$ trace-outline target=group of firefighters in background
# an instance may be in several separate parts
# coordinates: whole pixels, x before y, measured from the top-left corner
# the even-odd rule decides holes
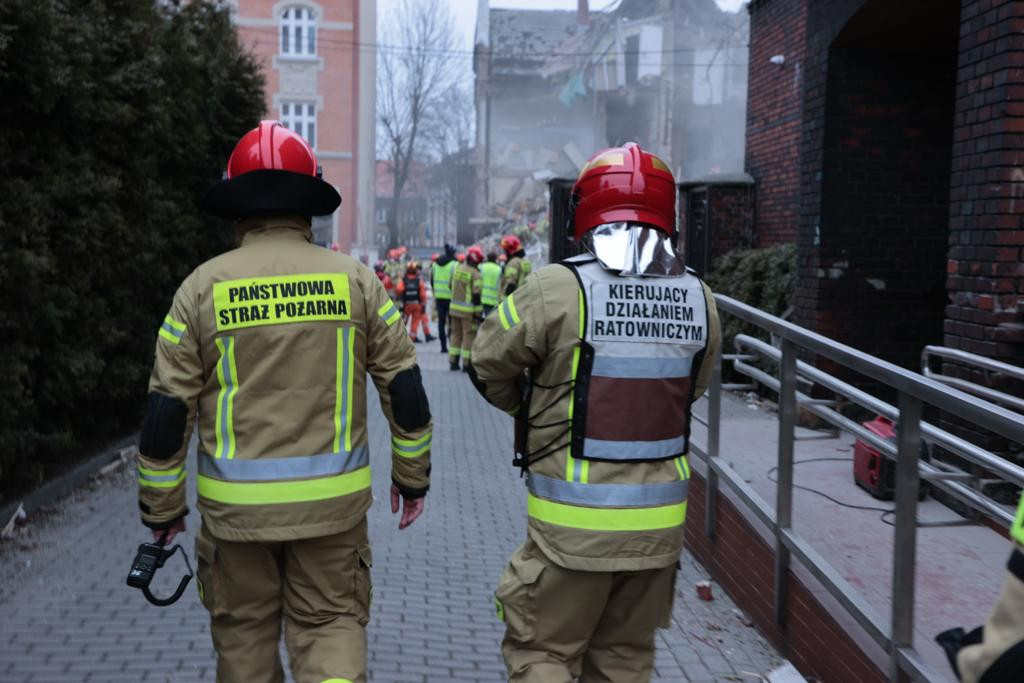
[[[516,290],[532,270],[532,263],[526,256],[521,240],[516,235],[506,235],[500,240],[501,254],[492,251],[485,256],[481,247],[474,245],[462,252],[446,243],[443,254],[433,253],[428,275],[424,273],[424,264],[409,256],[405,246],[389,249],[386,260],[377,261],[374,268],[378,278],[399,310],[412,342],[420,344],[419,331],[422,327],[425,343],[440,338],[441,352],[449,355],[451,369],[469,372],[471,365],[471,348],[478,326],[503,298]],[[438,338],[431,334],[428,300],[432,294],[435,304],[435,318],[438,326]]]

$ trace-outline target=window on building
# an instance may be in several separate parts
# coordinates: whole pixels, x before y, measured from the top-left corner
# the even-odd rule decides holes
[[[316,105],[312,103],[300,102],[283,102],[281,106],[281,122],[290,129],[304,137],[312,148],[316,149]]]
[[[293,56],[316,56],[316,17],[314,11],[305,7],[289,7],[284,10],[281,16],[281,54]]]
[[[387,209],[384,207],[378,207],[376,211],[376,219],[377,223],[382,224],[387,224]]]

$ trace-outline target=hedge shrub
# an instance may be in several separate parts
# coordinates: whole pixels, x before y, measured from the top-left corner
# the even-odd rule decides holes
[[[218,179],[237,137],[256,124],[264,110],[263,79],[255,59],[240,45],[226,5],[219,2],[153,2],[134,0],[6,0],[0,4],[0,311],[0,503],[33,487],[106,440],[138,429],[157,327],[179,282],[199,263],[231,245],[230,228],[198,211],[197,198]]]
[[[795,244],[784,244],[765,248],[734,250],[725,254],[715,261],[713,269],[706,281],[714,292],[724,294],[773,315],[780,316],[785,314],[793,302],[796,285],[797,267],[797,252]],[[736,334],[742,333],[768,340],[767,334],[731,315],[723,314],[723,353],[734,352],[733,341]]]

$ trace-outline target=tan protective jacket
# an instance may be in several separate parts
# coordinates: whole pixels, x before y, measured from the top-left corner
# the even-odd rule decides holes
[[[484,321],[472,351],[475,384],[492,404],[517,417],[517,440],[521,440],[524,421],[530,422],[525,443],[517,443],[517,452],[531,454],[528,482],[529,535],[552,561],[569,569],[593,571],[630,571],[664,567],[676,562],[682,547],[688,465],[681,455],[653,461],[617,461],[575,457],[593,445],[615,444],[614,435],[596,433],[609,428],[616,412],[636,412],[628,394],[639,386],[661,387],[682,385],[693,400],[705,391],[720,342],[719,318],[709,289],[694,277],[690,277],[691,308],[706,314],[702,349],[672,378],[661,380],[654,373],[679,359],[655,358],[624,359],[647,371],[646,379],[624,384],[596,376],[601,373],[614,378],[618,366],[627,374],[631,365],[596,359],[588,397],[603,396],[603,406],[588,405],[588,419],[574,421],[574,391],[587,379],[579,370],[585,363],[592,324],[584,331],[585,301],[577,275],[564,265],[549,265],[534,273]],[[685,451],[685,438],[646,442],[640,440],[619,452],[604,453],[605,458],[643,454],[643,448],[668,444]],[[639,349],[664,354],[672,344],[651,344]],[[622,388],[619,404],[614,390],[595,388],[599,383]],[[611,278],[617,281],[657,283],[658,279]],[[529,405],[524,407],[527,368],[530,376]],[[598,373],[598,364],[612,369]],[[594,415],[613,417],[596,421]],[[570,439],[578,439],[578,450]]]
[[[468,318],[477,316],[482,313],[482,276],[477,267],[462,262],[457,266],[452,277],[452,294],[450,306],[450,315],[457,318]]]
[[[185,460],[194,420],[198,419],[198,493],[204,525],[218,538],[242,541],[278,541],[340,533],[360,522],[371,503],[366,394],[366,373],[373,377],[391,433],[392,479],[409,496],[424,495],[428,487],[432,425],[414,349],[400,323],[400,315],[376,275],[351,257],[312,245],[308,224],[297,217],[246,220],[241,246],[199,266],[182,284],[159,331],[146,420],[140,442],[140,504],[144,524],[161,529],[186,513]]]
[[[513,289],[522,286],[531,269],[531,263],[524,258],[519,256],[512,256],[507,262],[503,270],[500,286],[499,298],[505,296],[509,291],[510,284]]]

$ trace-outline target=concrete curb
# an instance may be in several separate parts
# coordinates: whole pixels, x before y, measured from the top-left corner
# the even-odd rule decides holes
[[[4,523],[14,515],[19,505],[23,505],[25,513],[29,516],[36,510],[53,503],[67,496],[110,463],[118,459],[120,451],[125,448],[137,445],[138,437],[137,433],[118,441],[57,478],[43,485],[31,493],[0,508],[0,524]]]

